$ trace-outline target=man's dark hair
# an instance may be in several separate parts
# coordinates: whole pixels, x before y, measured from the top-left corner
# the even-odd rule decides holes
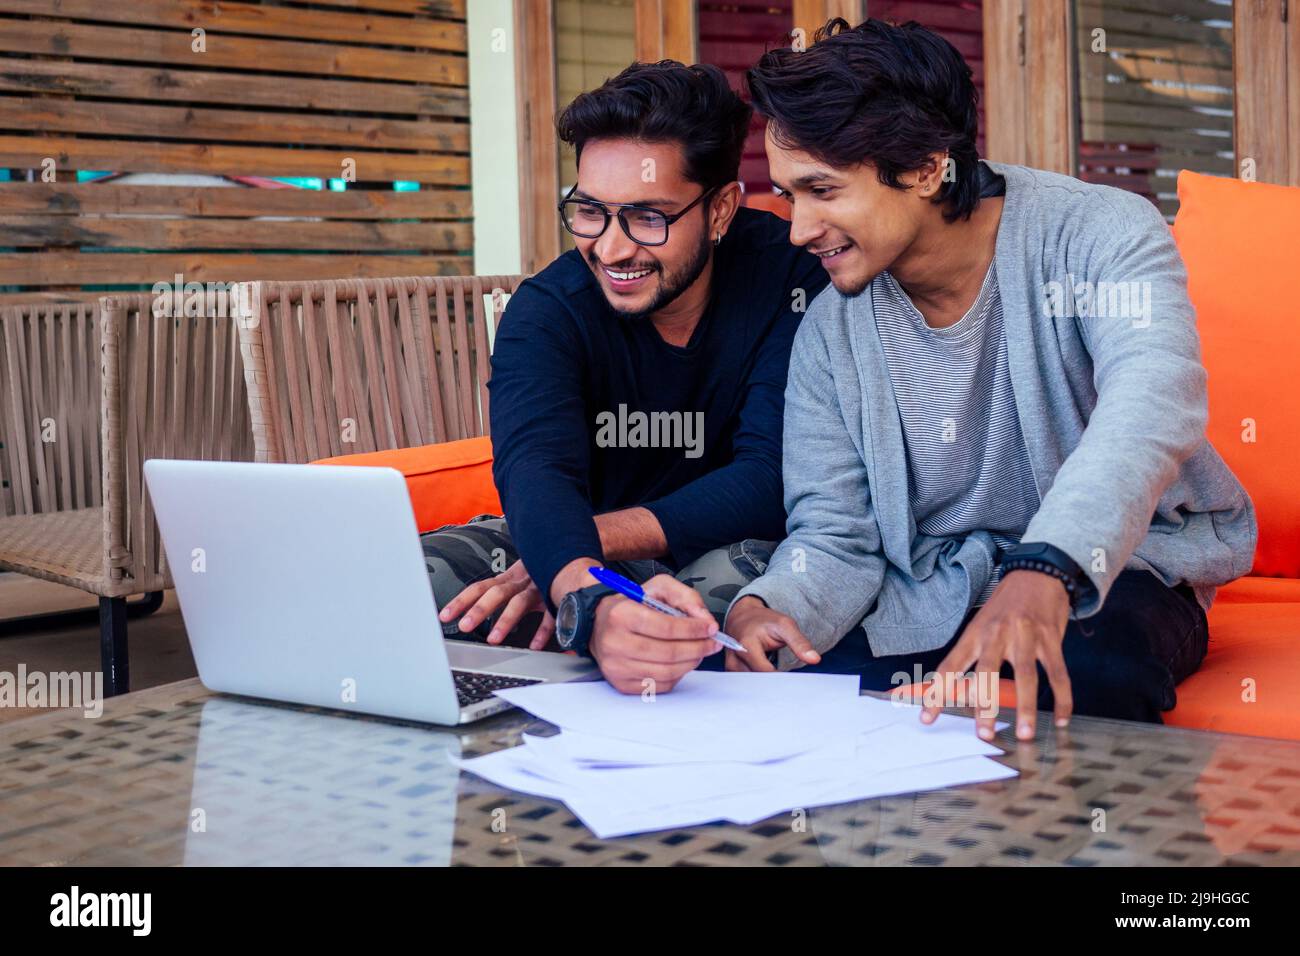
[[[897,26],[872,18],[853,28],[838,17],[816,32],[814,44],[803,51],[786,48],[766,52],[746,77],[756,110],[768,119],[772,137],[780,147],[801,149],[820,161],[842,170],[867,161],[876,167],[882,184],[904,189],[898,174],[921,168],[932,153],[946,150],[955,164],[955,181],[943,182],[934,202],[946,204],[945,220],[968,219],[979,202],[977,93],[968,64],[948,41],[913,21]]]
[[[685,177],[709,190],[736,180],[752,110],[728,84],[724,73],[718,67],[702,64],[689,67],[671,59],[653,63],[634,63],[594,90],[579,94],[556,118],[559,139],[575,148],[579,161],[585,144],[590,140],[624,138],[656,143],[678,143],[683,149]]]

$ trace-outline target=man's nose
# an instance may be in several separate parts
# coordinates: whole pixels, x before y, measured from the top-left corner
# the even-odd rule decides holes
[[[620,263],[635,257],[639,247],[625,233],[618,219],[615,215],[610,220],[609,224],[604,233],[596,240],[595,251],[598,258],[604,263],[611,265]]]
[[[796,202],[792,204],[791,213],[790,242],[798,247],[806,247],[824,233],[824,227],[821,223],[808,203],[800,204]]]

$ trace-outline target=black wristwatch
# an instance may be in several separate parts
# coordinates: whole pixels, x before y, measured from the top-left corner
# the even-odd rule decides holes
[[[1081,600],[1095,592],[1095,587],[1079,565],[1064,551],[1044,542],[1021,543],[1002,553],[1000,564],[1003,575],[1015,570],[1031,570],[1051,576],[1062,582],[1067,592],[1071,608],[1075,608]]]
[[[556,638],[562,649],[574,651],[585,656],[591,656],[588,648],[594,626],[597,606],[602,599],[618,592],[600,583],[565,594],[556,611]]]

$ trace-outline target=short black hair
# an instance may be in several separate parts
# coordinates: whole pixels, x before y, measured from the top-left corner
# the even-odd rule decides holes
[[[671,59],[652,63],[634,63],[596,89],[579,94],[556,118],[559,139],[575,148],[579,161],[584,145],[593,139],[635,138],[652,143],[678,143],[683,147],[685,177],[709,190],[736,180],[752,110],[729,85],[722,70],[706,63],[688,67]]]
[[[816,32],[814,44],[804,50],[784,48],[766,52],[746,77],[756,110],[769,120],[770,134],[779,146],[801,150],[834,167],[847,168],[867,161],[876,167],[882,184],[904,189],[898,174],[920,168],[932,153],[946,151],[955,164],[953,181],[944,181],[934,202],[946,204],[945,220],[968,219],[979,202],[978,137],[978,95],[969,66],[948,40],[912,21],[899,26],[870,18],[856,27],[837,17]]]

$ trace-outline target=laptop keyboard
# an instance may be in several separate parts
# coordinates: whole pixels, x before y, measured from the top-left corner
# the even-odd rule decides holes
[[[456,670],[452,669],[452,673],[460,707],[465,707],[486,700],[497,690],[543,683],[538,679],[515,677],[480,672]]]

